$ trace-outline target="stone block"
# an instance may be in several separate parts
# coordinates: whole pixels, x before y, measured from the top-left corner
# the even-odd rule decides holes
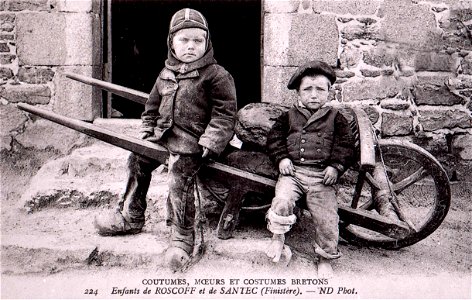
[[[450,80],[456,77],[456,76],[452,74],[439,73],[423,72],[425,73],[420,72],[416,74],[417,79],[416,84],[419,85],[427,85],[444,86],[444,85],[449,83],[449,79]]]
[[[0,67],[0,79],[5,79],[3,80],[11,79],[13,76],[13,71],[9,68],[4,67]]]
[[[455,61],[450,55],[431,52],[418,52],[415,57],[415,67],[416,71],[444,72],[454,71]]]
[[[327,12],[342,15],[374,15],[379,7],[382,1],[378,0],[357,0],[343,1],[321,0],[313,1],[313,8],[314,12],[319,13],[325,13]]]
[[[450,78],[447,85],[454,89],[471,89],[472,87],[472,76],[464,76],[460,75],[460,76]]]
[[[361,70],[360,69],[361,73],[364,77],[377,77],[381,75],[381,70],[362,69]]]
[[[464,50],[472,50],[472,41],[470,37],[470,25],[467,26],[465,25],[470,23],[471,17],[472,5],[470,1],[461,1],[454,3],[449,11],[449,14],[445,14],[442,18],[439,19],[439,26],[443,31],[442,39],[442,43],[452,48],[456,48]]]
[[[12,131],[16,130],[20,130],[24,124],[27,120],[25,113],[24,113],[13,105],[7,104],[0,104],[0,135],[3,136],[9,135]]]
[[[278,0],[265,0],[267,1],[263,1],[264,5],[264,11],[268,13],[293,13],[297,11],[301,1],[299,0],[286,0],[282,1]]]
[[[446,86],[420,85],[416,85],[413,90],[413,94],[417,105],[447,105],[449,106],[463,103],[464,100],[460,97],[450,92],[450,91]]]
[[[334,16],[307,14],[270,14],[265,17],[264,24],[264,64],[272,66],[287,66],[285,65],[297,66],[309,60],[317,59],[322,60],[333,66],[337,65],[338,32]]]
[[[353,101],[372,100],[376,100],[395,97],[397,94],[401,93],[403,89],[408,87],[408,81],[401,79],[396,79],[392,77],[382,77],[378,78],[367,78],[357,82],[348,83],[344,84],[343,89],[343,100],[349,102]]]
[[[350,78],[355,76],[355,73],[351,71],[340,70],[336,70],[336,74],[337,78]]]
[[[380,114],[376,106],[362,106],[363,110],[365,111],[368,116],[371,123],[374,124],[379,120],[380,116]]]
[[[14,39],[14,35],[12,34],[1,34],[0,32],[0,40],[9,41],[15,40]]]
[[[65,12],[91,12],[93,7],[93,2],[97,2],[99,1],[91,0],[55,0],[56,2],[56,7],[58,11]]]
[[[46,85],[37,85],[21,84],[19,85],[7,85],[1,88],[0,87],[0,92],[1,97],[12,103],[23,102],[31,104],[48,104],[51,98],[51,93],[50,88]]]
[[[0,14],[0,31],[7,32],[11,32],[14,30],[15,24],[15,15],[13,14],[6,13],[4,14]]]
[[[10,46],[9,48],[8,43],[0,43],[0,52],[10,52]]]
[[[0,65],[7,65],[12,63],[16,57],[15,55],[11,54],[4,54],[0,55]]]
[[[455,153],[460,156],[461,159],[468,160],[472,160],[472,135],[470,134],[465,134],[463,135],[455,135],[453,139],[452,145],[452,149],[453,153]]]
[[[398,65],[402,70],[406,66],[413,67],[415,66],[414,59],[416,50],[410,49],[396,45],[391,44],[383,42],[379,42],[376,46],[363,53],[363,61],[367,64],[378,68],[382,68],[386,66],[393,66]]]
[[[94,46],[92,30],[93,19],[92,15],[84,13],[57,13],[53,14],[45,13],[23,13],[17,15],[17,53],[20,65],[47,65],[51,66],[64,65],[93,65],[94,51],[98,52]]]
[[[442,129],[464,128],[472,128],[472,118],[470,112],[468,112],[456,109],[445,110],[423,109],[419,108],[419,122],[423,127],[424,131],[432,131]]]
[[[297,68],[291,67],[275,67],[265,66],[263,74],[263,87],[262,102],[266,102],[280,104],[286,106],[291,106],[297,98],[296,92],[287,88],[289,80],[296,69]]]
[[[381,36],[380,35],[380,24],[372,24],[368,25],[361,23],[357,23],[353,22],[341,29],[341,36],[345,39],[351,41],[359,39],[364,40],[380,40]]]
[[[417,4],[413,1],[403,0],[387,0],[383,2],[381,9],[384,15],[381,31],[382,40],[402,44],[417,50],[434,49],[439,46],[436,43],[438,37],[440,37],[440,31],[437,27],[434,14],[431,10],[429,5],[423,4]]]
[[[243,143],[258,147],[261,149],[266,149],[267,135],[275,123],[275,120],[288,108],[275,104],[262,102],[264,103],[255,103],[249,104],[239,110],[237,117],[237,121],[235,129],[235,132],[238,137]]]
[[[48,4],[48,0],[9,0],[7,3],[7,9],[10,11],[45,11],[50,10],[50,6]]]
[[[97,89],[94,89],[90,86],[68,78],[62,72],[70,72],[95,78],[99,78],[100,70],[98,67],[86,66],[77,66],[75,67],[60,67],[56,69],[56,75],[53,80],[56,92],[53,98],[54,102],[54,107],[53,109],[56,113],[77,119],[91,121],[100,116],[101,90]]]
[[[409,108],[410,107],[410,103],[407,101],[399,99],[390,99],[386,100],[382,100],[380,104],[381,108],[386,109],[394,110],[398,111],[401,110],[405,110]]]
[[[85,143],[87,136],[68,128],[44,119],[38,118],[34,123],[28,123],[23,133],[17,135],[15,139],[24,147],[42,150],[50,149],[52,147],[60,153],[65,154],[69,153],[73,149]]]
[[[343,49],[342,50],[340,56],[340,67],[343,68],[353,68],[357,66],[360,62],[362,58],[362,52],[359,48],[352,45],[346,45],[341,48]]]
[[[53,70],[49,68],[27,67],[20,67],[18,71],[18,79],[22,82],[24,82],[34,84],[43,84],[49,82],[53,79],[54,75],[55,74]]]
[[[385,113],[385,111],[382,115],[381,132],[383,136],[392,136],[407,135],[411,133],[413,128],[413,119],[411,115],[403,115],[392,113]]]
[[[468,55],[468,56],[464,58],[461,62],[461,64],[462,74],[467,75],[472,75],[472,55]]]

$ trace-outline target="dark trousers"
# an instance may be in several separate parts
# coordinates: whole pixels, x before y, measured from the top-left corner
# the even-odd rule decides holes
[[[194,242],[194,235],[195,214],[196,210],[195,205],[195,185],[197,173],[201,165],[202,160],[200,155],[181,155],[171,153],[169,157],[168,170],[168,182],[169,192],[167,200],[167,225],[171,226],[171,246],[179,247],[191,254]],[[144,157],[136,155],[132,153],[129,157],[128,162],[128,180],[123,198],[119,201],[119,207],[122,214],[127,221],[134,223],[145,221],[145,212],[147,205],[146,197],[150,184],[152,171],[157,168],[159,164]]]

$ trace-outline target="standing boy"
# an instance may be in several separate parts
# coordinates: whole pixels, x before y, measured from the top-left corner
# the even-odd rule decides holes
[[[169,193],[167,201],[167,223],[171,228],[170,244],[166,252],[166,262],[171,269],[178,270],[188,262],[193,251],[195,238],[195,204],[194,189],[196,177],[203,160],[211,155],[217,155],[221,153],[233,135],[236,110],[236,93],[233,78],[214,58],[207,21],[201,13],[193,9],[185,8],[175,13],[171,19],[168,40],[168,57],[163,68],[158,77],[147,101],[142,116],[142,124],[140,138],[155,141],[166,146],[169,152],[168,168],[169,176]],[[140,232],[145,222],[146,197],[151,179],[151,173],[158,165],[154,162],[132,153],[128,160],[129,177],[125,192],[115,213],[111,216],[95,219],[95,225],[100,235],[132,234]]]
[[[338,244],[338,225],[337,202],[333,185],[349,165],[353,154],[353,141],[350,131],[348,122],[338,110],[327,105],[329,92],[336,79],[335,71],[323,61],[311,61],[298,68],[289,81],[288,88],[297,90],[299,100],[288,111],[282,115],[268,136],[268,154],[278,167],[280,172],[271,206],[267,214],[268,228],[273,234],[267,254],[276,263],[279,259],[285,243],[285,233],[289,231],[296,220],[293,210],[297,201],[306,195],[306,204],[315,225],[314,251],[320,256],[318,267],[318,277],[331,277],[333,272],[330,261],[339,257]]]

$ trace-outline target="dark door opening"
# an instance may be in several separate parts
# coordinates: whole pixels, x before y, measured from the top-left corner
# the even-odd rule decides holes
[[[260,62],[261,32],[261,0],[111,0],[111,35],[112,49],[111,74],[112,82],[124,86],[144,92],[149,93],[161,69],[167,56],[167,46],[166,42],[170,19],[177,10],[187,7],[199,10],[207,19],[217,62],[229,71],[235,79],[239,108],[249,103],[260,102],[261,94]],[[114,111],[118,111],[125,118],[139,118],[143,110],[144,106],[114,95],[111,99],[111,106]]]

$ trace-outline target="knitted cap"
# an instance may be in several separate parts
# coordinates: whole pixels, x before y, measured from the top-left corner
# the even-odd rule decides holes
[[[176,12],[171,19],[170,23],[169,34],[172,34],[179,30],[186,28],[200,28],[204,30],[208,31],[208,24],[205,18],[201,13],[196,10],[188,8],[184,8]]]
[[[336,80],[336,75],[334,70],[326,63],[321,61],[315,60],[316,61],[311,61],[299,67],[292,76],[287,85],[288,89],[298,89],[301,80],[304,76],[308,74],[313,75],[325,75],[333,85]]]

